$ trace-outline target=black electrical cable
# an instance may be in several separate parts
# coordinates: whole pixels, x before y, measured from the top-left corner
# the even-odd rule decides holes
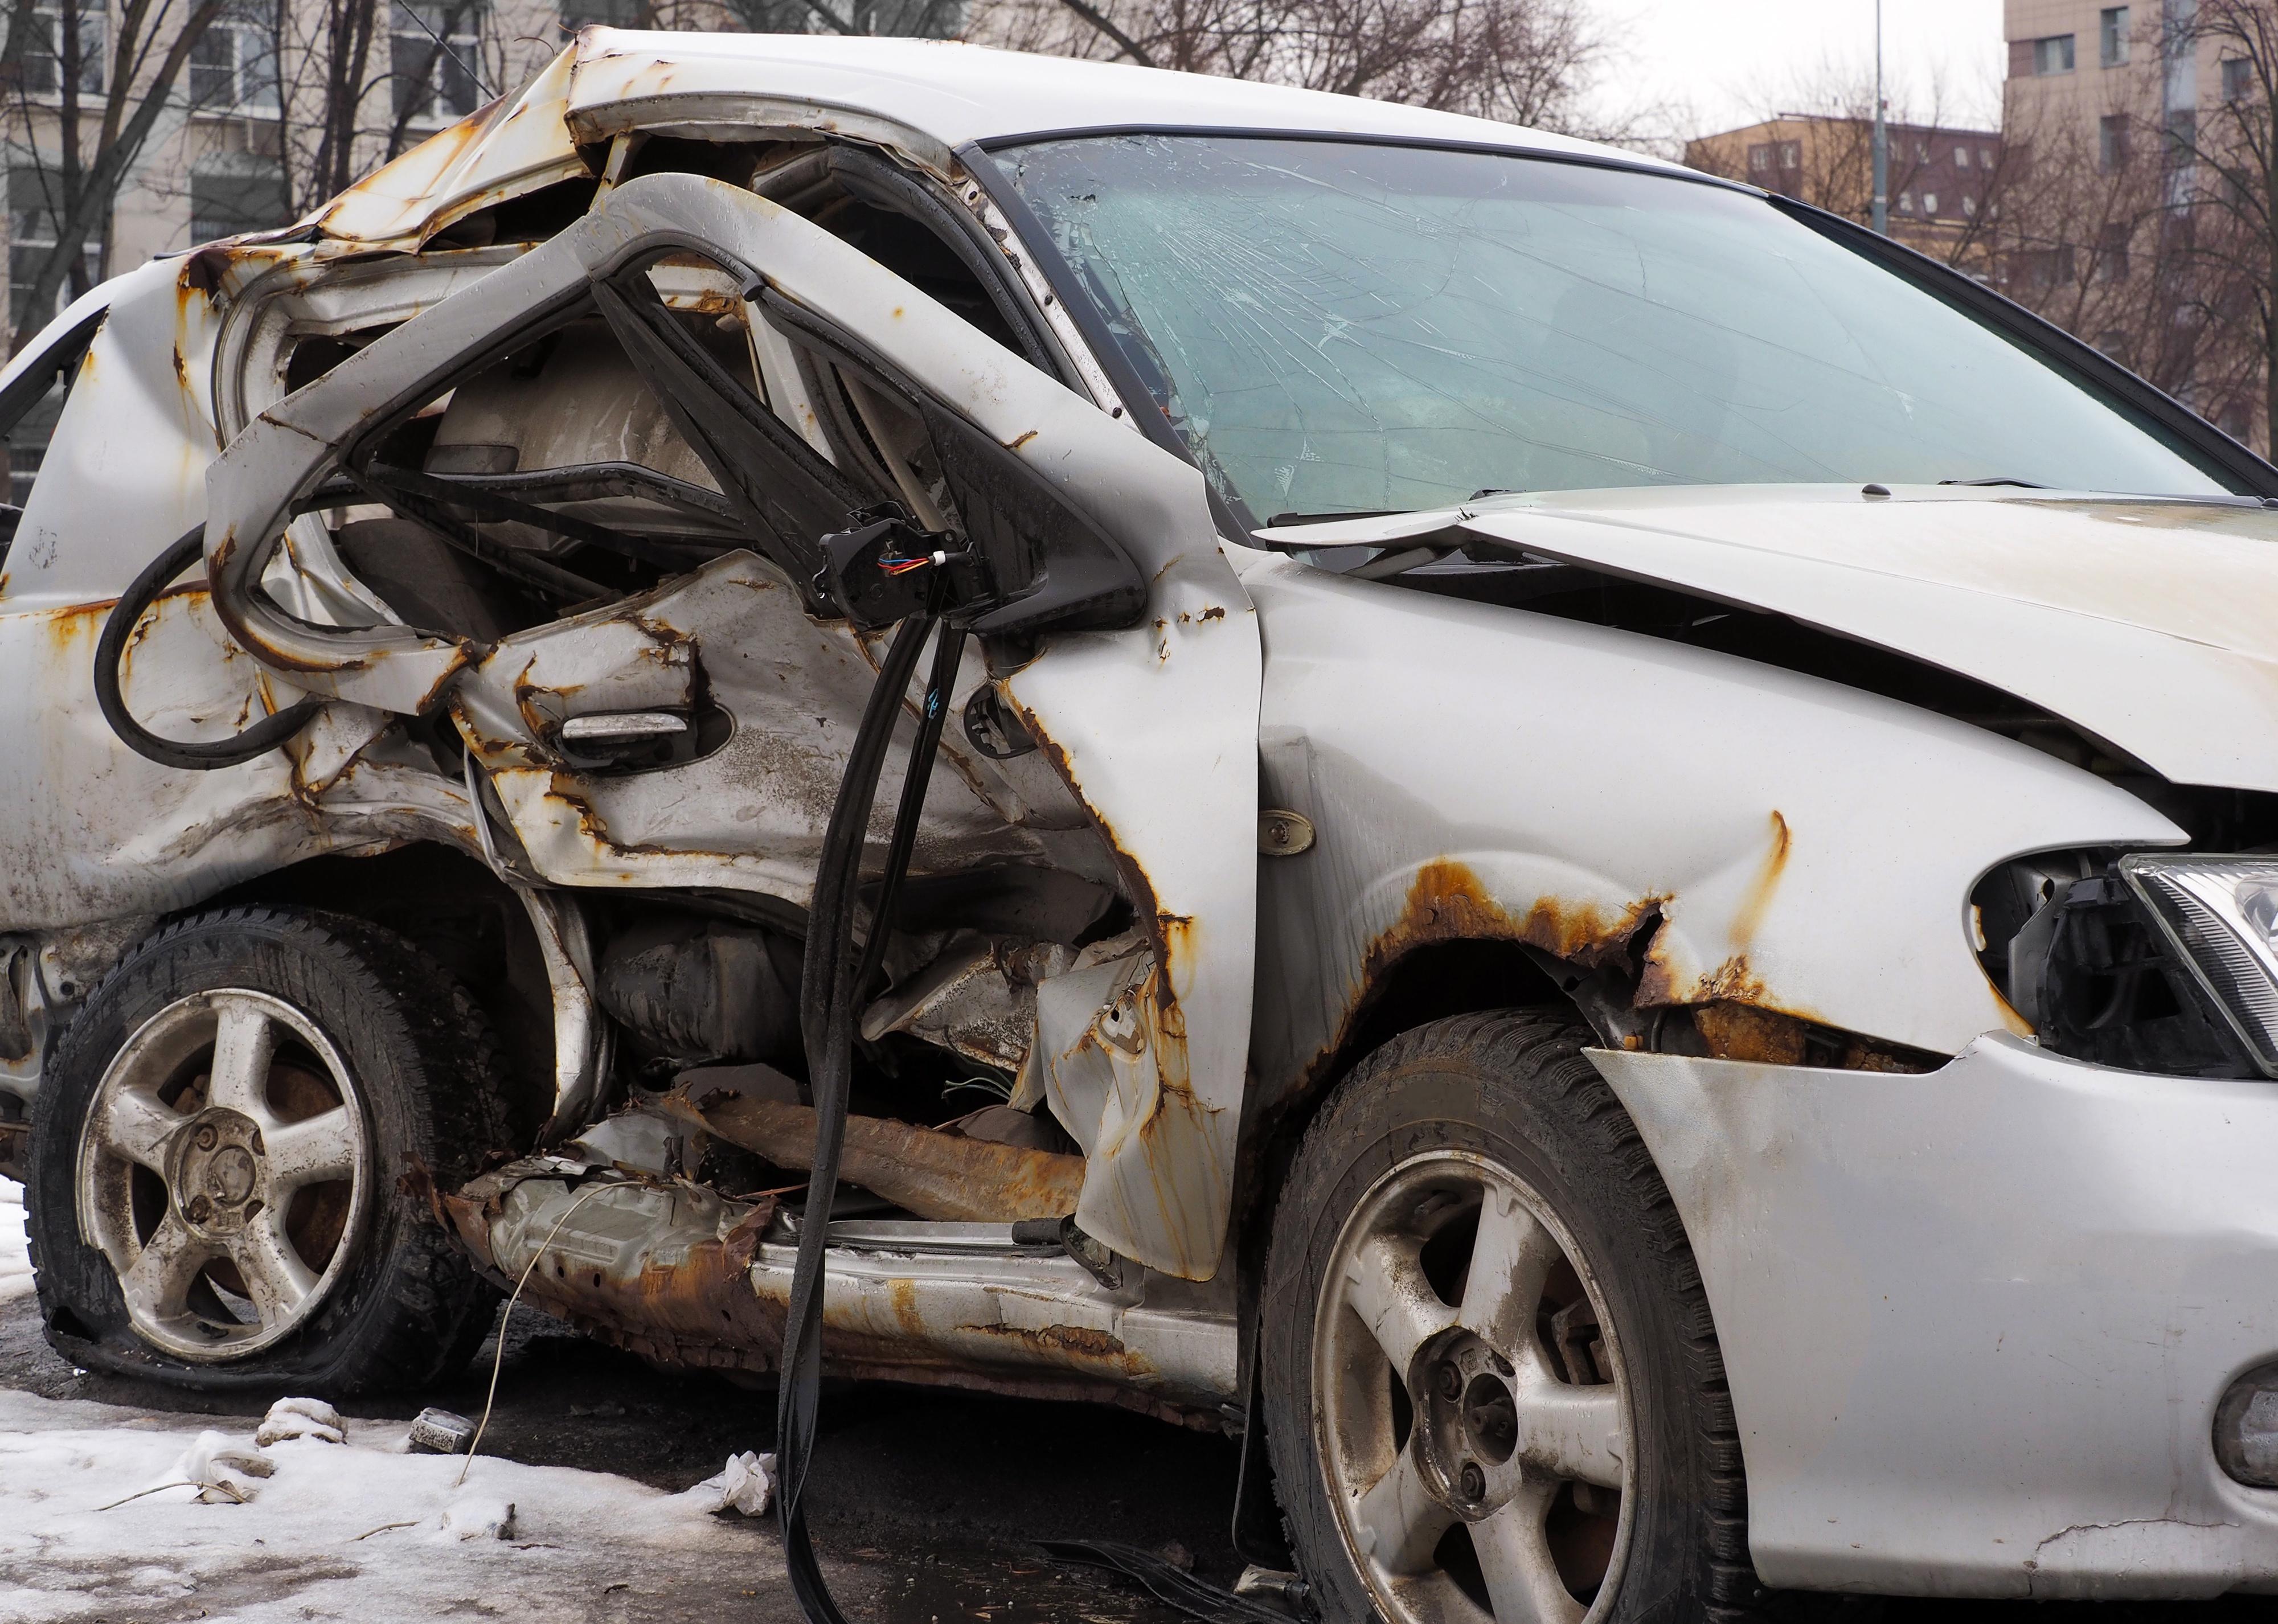
[[[188,530],[143,569],[113,606],[99,639],[95,656],[94,682],[99,708],[117,736],[137,753],[160,765],[193,771],[214,770],[248,762],[282,745],[312,719],[325,702],[313,698],[302,700],[225,741],[189,742],[164,739],[146,730],[129,712],[121,688],[120,674],[126,651],[141,618],[168,584],[203,553],[204,526]]]
[[[816,1123],[814,1150],[784,1331],[777,1414],[778,1508],[787,1568],[794,1595],[810,1624],[846,1624],[819,1569],[804,1515],[803,1494],[814,1446],[819,1399],[824,1251],[848,1109],[854,1031],[860,995],[877,966],[900,871],[909,858],[965,634],[942,627],[868,940],[859,960],[852,947],[861,887],[860,863],[881,774],[905,693],[927,636],[940,621],[929,613],[904,620],[895,636],[863,713],[826,832],[814,887],[802,975],[801,1016]]]

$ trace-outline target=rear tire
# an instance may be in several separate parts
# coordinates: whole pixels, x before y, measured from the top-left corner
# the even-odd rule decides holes
[[[1747,1554],[1742,1462],[1708,1306],[1674,1206],[1625,1113],[1582,1053],[1588,1030],[1561,1013],[1512,1011],[1444,1020],[1403,1035],[1367,1058],[1344,1082],[1304,1136],[1280,1197],[1266,1266],[1260,1344],[1268,1443],[1291,1542],[1327,1624],[1499,1624],[1735,1618],[1759,1593]]]
[[[432,1218],[427,1189],[456,1187],[504,1138],[502,1067],[487,1022],[465,993],[403,939],[359,919],[294,909],[241,907],[172,924],[132,951],[99,986],[61,1041],[37,1104],[27,1165],[32,1261],[50,1342],[74,1363],[145,1376],[192,1391],[272,1390],[335,1393],[430,1383],[459,1369],[486,1331],[496,1297]]]

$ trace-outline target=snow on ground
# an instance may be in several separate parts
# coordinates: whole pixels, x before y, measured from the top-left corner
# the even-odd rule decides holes
[[[405,1453],[405,1424],[348,1420],[344,1445],[301,1437],[256,1449],[249,1417],[216,1433],[163,1414],[0,1390],[0,1620],[39,1624],[149,1615],[221,1617],[252,1624],[417,1620],[469,1611],[508,1622],[585,1615],[571,1600],[651,1591],[666,1574],[697,1567],[733,1574],[748,1588],[779,1587],[784,1569],[765,1523],[714,1517],[718,1491],[670,1494],[609,1475],[478,1457],[462,1488],[454,1485],[465,1458]],[[225,1477],[251,1499],[203,1505],[189,1487],[171,1488],[114,1506],[124,1497],[188,1476]],[[252,1468],[216,1460],[239,1452],[256,1457]],[[11,1233],[18,1208],[0,1209]]]
[[[0,1178],[0,1301],[32,1290],[32,1278],[28,1260],[21,1186],[10,1179]]]

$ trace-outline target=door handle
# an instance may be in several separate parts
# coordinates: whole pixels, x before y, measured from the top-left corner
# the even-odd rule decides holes
[[[563,720],[554,736],[562,755],[571,766],[590,768],[661,765],[673,756],[676,746],[691,735],[691,724],[687,717],[671,712],[631,711],[580,714]]]

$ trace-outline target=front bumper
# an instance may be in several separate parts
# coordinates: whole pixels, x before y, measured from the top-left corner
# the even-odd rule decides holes
[[[1999,1034],[1981,1040],[1935,1073],[1900,1076],[1593,1050],[1592,1056],[1641,1132],[1682,1214],[1715,1315],[1744,1449],[1754,1560],[1773,1586],[1948,1596],[2182,1597],[2278,1588],[2278,1491],[2242,1487],[2221,1473],[2211,1445],[2215,1407],[2234,1376],[2278,1355],[2278,1084],[2159,1078],[2083,1065]]]

